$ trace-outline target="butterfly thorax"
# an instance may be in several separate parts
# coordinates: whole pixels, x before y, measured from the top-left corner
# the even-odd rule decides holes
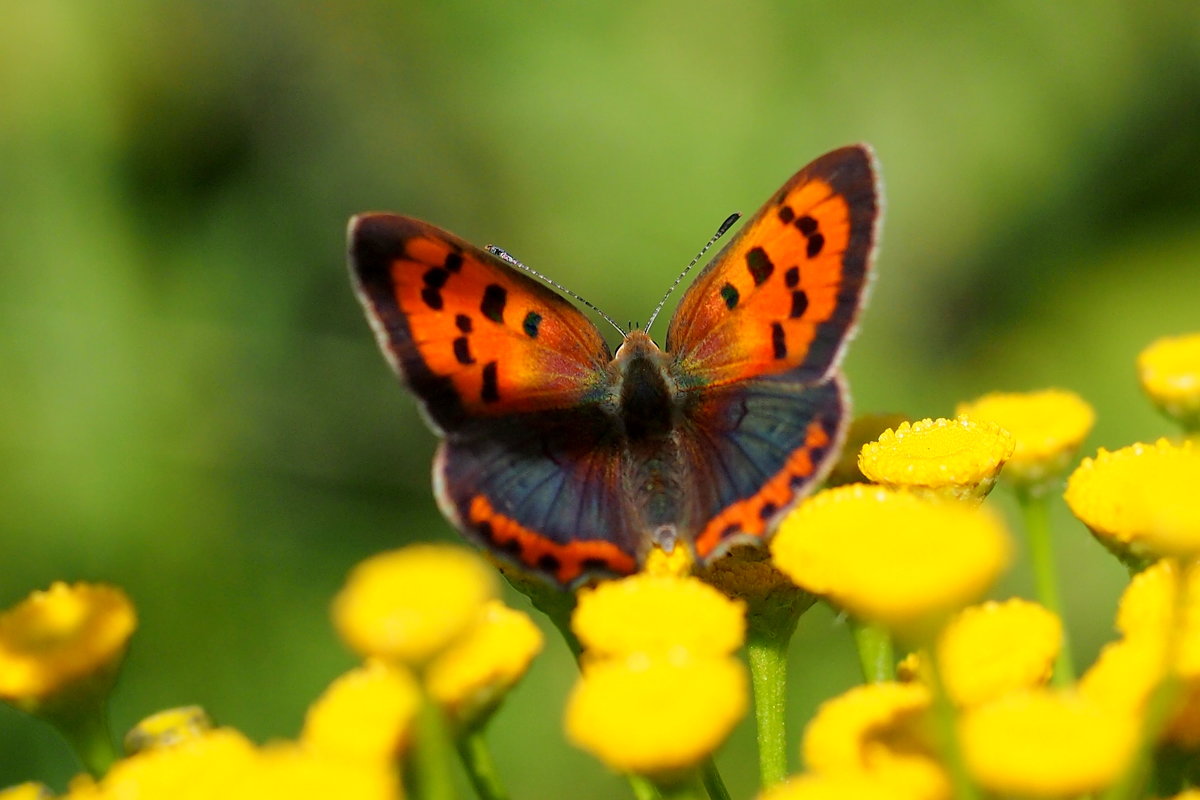
[[[616,402],[616,412],[626,438],[632,443],[660,441],[668,437],[674,428],[675,414],[674,401],[676,394],[671,377],[667,369],[668,358],[643,331],[633,331],[627,337],[614,358],[612,374],[615,383],[613,395]]]
[[[624,435],[630,444],[660,442],[669,437],[677,423],[677,391],[668,367],[670,360],[643,331],[633,331],[626,337],[610,366],[611,391],[610,413],[615,415]]]

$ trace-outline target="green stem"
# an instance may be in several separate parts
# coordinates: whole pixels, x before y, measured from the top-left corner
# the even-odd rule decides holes
[[[661,800],[661,795],[658,787],[646,778],[639,775],[630,774],[627,777],[630,786],[636,800]]]
[[[877,624],[852,619],[850,624],[852,629],[864,678],[867,682],[874,683],[895,680],[896,676],[893,640],[886,629]]]
[[[711,800],[731,800],[731,797],[713,759],[709,757],[702,766],[702,782]]]
[[[405,775],[408,791],[406,795],[417,800],[452,800],[456,797],[450,765],[452,756],[445,722],[441,710],[433,700],[426,695],[422,700],[416,723],[413,746],[408,756],[409,768]]]
[[[772,637],[760,631],[750,630],[746,646],[752,682],[757,730],[761,786],[765,789],[782,782],[787,776],[786,735],[785,722],[787,653],[789,637]]]
[[[971,780],[965,765],[956,728],[956,711],[947,693],[932,647],[926,646],[920,651],[920,660],[927,670],[933,692],[933,712],[935,729],[942,758],[950,777],[952,788],[951,796],[959,800],[980,800],[981,795]]]
[[[1033,569],[1038,600],[1061,620],[1063,620],[1062,604],[1059,595],[1049,517],[1048,495],[1021,491],[1016,494],[1024,519],[1031,564]],[[1068,632],[1064,621],[1062,628],[1062,641],[1052,678],[1053,685],[1060,687],[1069,687],[1074,681],[1075,675]]]
[[[475,728],[459,737],[456,744],[460,758],[478,798],[482,800],[508,800],[508,794],[501,782],[489,749],[481,729]]]
[[[44,710],[41,715],[53,725],[67,741],[88,773],[97,779],[101,778],[118,758],[109,727],[106,703],[102,695],[93,701],[83,697],[76,704],[63,704],[61,711]]]
[[[705,800],[706,795],[705,790],[695,775],[691,775],[686,779],[672,782],[656,783],[657,790],[663,800]]]

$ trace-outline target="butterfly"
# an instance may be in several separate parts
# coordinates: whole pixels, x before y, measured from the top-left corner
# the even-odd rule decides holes
[[[465,536],[516,567],[570,587],[593,576],[630,574],[654,547],[686,546],[706,564],[739,542],[763,540],[788,510],[821,481],[838,454],[848,418],[847,389],[837,365],[865,298],[880,212],[877,171],[870,147],[858,145],[832,151],[807,165],[783,185],[701,272],[680,300],[660,349],[644,329],[629,330],[614,354],[594,323],[557,293],[497,255],[417,219],[382,213],[358,214],[348,225],[348,258],[352,282],[385,357],[417,398],[428,422],[442,438],[432,466],[438,507]]]

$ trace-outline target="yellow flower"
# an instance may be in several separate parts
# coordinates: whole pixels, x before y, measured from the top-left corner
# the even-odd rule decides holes
[[[72,786],[70,798],[109,797],[124,800],[156,800],[161,797],[176,800],[208,800],[215,797],[231,798],[230,788],[243,779],[253,767],[257,758],[256,748],[243,735],[231,729],[221,728],[179,742],[174,745],[146,750],[115,763],[99,784],[99,794],[87,782]]]
[[[1016,689],[1029,688],[1049,680],[1062,639],[1062,624],[1054,614],[1039,604],[1015,597],[1002,603],[992,601],[965,609],[957,615],[939,635],[936,651],[947,692],[955,703],[962,706],[975,705]]]
[[[924,738],[925,716],[931,704],[931,695],[924,685],[882,682],[856,687],[821,705],[804,734],[802,755],[808,770],[821,775],[858,774],[903,791],[906,797],[935,799],[949,797],[949,781]]]
[[[118,588],[99,584],[55,582],[48,590],[34,592],[23,601],[0,615],[0,698],[27,709],[36,707],[52,696],[84,689],[82,685],[96,682],[95,693],[106,693],[123,658],[128,641],[136,626],[135,611],[127,596]]]
[[[1090,701],[1136,717],[1143,712],[1148,698],[1163,676],[1163,664],[1165,653],[1161,642],[1150,637],[1140,637],[1136,639],[1124,639],[1105,645],[1094,664],[1080,677],[1079,693]]]
[[[1176,337],[1165,337],[1158,340],[1142,351],[1137,360],[1138,375],[1143,389],[1151,399],[1165,414],[1181,423],[1186,430],[1194,431],[1200,428],[1200,332]]]
[[[498,585],[494,574],[482,559],[470,551],[454,546],[429,544],[412,546],[374,556],[359,564],[352,572],[333,604],[334,622],[342,638],[352,649],[365,656],[376,656],[420,667],[462,635],[477,621],[485,603],[498,595]]]
[[[758,800],[918,800],[920,796],[907,793],[897,787],[886,784],[866,775],[853,773],[828,774],[809,774],[793,777],[786,782],[771,788],[758,796]]]
[[[996,423],[959,418],[954,420],[942,419],[927,419],[886,430],[876,440],[863,446],[859,458],[860,469],[870,480],[890,487],[914,490],[951,499],[969,499],[980,500],[990,492],[1001,469],[1013,452],[1013,437]]]
[[[1183,620],[1176,619],[1176,593],[1179,589],[1178,580],[1178,566],[1172,559],[1162,559],[1133,576],[1120,598],[1116,619],[1116,628],[1127,638],[1151,637],[1161,641],[1173,632],[1179,636],[1180,656],[1185,654],[1187,646],[1200,647],[1200,571],[1193,567],[1186,570],[1186,603]],[[1196,666],[1195,674],[1200,675],[1200,652],[1190,659]]]
[[[646,775],[665,781],[682,775],[716,750],[747,709],[747,681],[743,665],[733,657],[696,655],[676,650],[671,655],[643,653],[588,662],[567,703],[565,722],[568,739],[616,770]]]
[[[541,650],[543,643],[542,633],[528,615],[505,606],[499,601],[491,601],[486,605],[481,619],[465,636],[454,643],[431,662],[425,674],[429,693],[458,724],[466,726],[480,722],[489,714],[512,686],[524,675],[532,660]]]
[[[2,789],[0,789],[0,800],[50,800],[52,793],[45,785],[33,782],[28,782]]]
[[[748,631],[761,633],[772,638],[789,635],[800,615],[816,602],[817,596],[798,587],[774,565],[767,550],[755,544],[738,544],[703,568],[697,575],[727,596],[741,600],[746,604],[746,627]]]
[[[291,742],[264,747],[250,770],[227,791],[211,795],[226,800],[261,800],[265,798],[291,798],[295,800],[327,800],[331,798],[352,798],[356,800],[396,800],[399,796],[399,783],[394,769],[387,763],[338,758],[324,751],[305,748]]]
[[[903,635],[923,636],[952,612],[981,596],[1008,562],[1010,544],[1001,521],[987,509],[955,503],[935,502],[907,493],[876,486],[853,484],[818,493],[785,518],[770,547],[777,566],[803,588],[825,596],[859,617],[884,622]]]
[[[1005,478],[1026,489],[1040,491],[1044,489],[1047,482],[1064,471],[1091,430],[1095,420],[1095,414],[1091,406],[1074,392],[1051,389],[1026,393],[993,393],[959,405],[956,413],[974,420],[994,422],[1011,433],[1015,441],[1013,454],[1004,472]]]
[[[727,598],[718,590],[695,578],[642,573],[619,580],[607,581],[579,591],[577,608],[572,619],[572,628],[590,656],[622,655],[637,652],[660,652],[678,648],[701,654],[720,655],[731,653],[742,645],[745,625],[745,608],[743,603]]]
[[[959,725],[964,758],[969,771],[982,786],[999,794],[1032,797],[1066,797],[1098,791],[1112,784],[1129,767],[1137,742],[1139,727],[1133,718],[1079,695],[1042,689],[1013,692],[989,703],[967,710]]]
[[[212,720],[201,706],[188,706],[163,710],[151,715],[138,722],[124,737],[124,750],[129,755],[149,749],[174,745],[182,741],[205,734],[213,728]]]
[[[1200,505],[1195,494],[1200,483],[1200,450],[1189,443],[1177,446],[1162,438],[1155,445],[1137,444],[1112,452],[1101,449],[1096,457],[1085,459],[1070,477],[1064,497],[1073,513],[1107,546],[1120,553],[1140,558],[1163,555],[1200,555]]]
[[[885,431],[890,428],[895,428],[910,420],[904,415],[892,413],[890,414],[868,414],[859,416],[853,419],[846,434],[846,439],[839,456],[826,480],[826,487],[833,487],[850,483],[865,482],[869,479],[861,472],[859,465],[859,454],[864,445],[875,440]]]
[[[307,747],[344,758],[388,762],[397,758],[406,748],[422,700],[420,687],[407,669],[374,659],[338,677],[309,708],[300,739]]]
[[[643,571],[650,574],[682,577],[691,574],[694,566],[693,554],[689,548],[681,546],[673,547],[670,553],[664,550],[656,543],[650,550],[647,556]]]

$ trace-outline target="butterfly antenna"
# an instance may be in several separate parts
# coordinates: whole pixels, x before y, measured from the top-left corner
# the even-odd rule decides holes
[[[596,313],[625,336],[626,332],[608,315],[595,305],[576,293],[556,281],[526,265],[521,262],[505,250],[495,245],[486,245],[485,250],[509,264],[534,276],[561,292],[573,298]]]
[[[727,217],[721,224],[715,233],[701,250],[683,270],[671,285],[650,316],[644,328],[647,333],[654,321],[664,306],[667,300],[683,279],[705,254],[728,230],[740,218],[741,214],[735,212]]]

